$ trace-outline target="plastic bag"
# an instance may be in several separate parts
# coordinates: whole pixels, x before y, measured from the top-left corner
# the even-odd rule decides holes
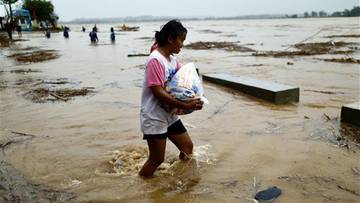
[[[188,63],[180,68],[176,73],[166,85],[166,91],[171,95],[177,99],[186,102],[198,98],[200,98],[203,103],[207,104],[208,100],[203,96],[204,93],[202,85],[202,81],[200,80],[199,76],[196,71],[194,63]],[[166,110],[179,115],[188,114],[194,111],[193,109],[187,110],[180,109],[176,108],[168,108]]]

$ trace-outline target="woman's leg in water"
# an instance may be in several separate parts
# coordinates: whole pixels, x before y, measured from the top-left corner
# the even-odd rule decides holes
[[[159,139],[156,138],[152,139],[147,139],[148,146],[149,150],[149,155],[148,159],[143,166],[139,173],[139,175],[146,177],[151,177],[157,168],[164,160],[166,144],[166,139]]]
[[[191,139],[188,133],[186,132],[179,134],[175,134],[168,136],[168,137],[172,143],[173,142],[180,151],[179,158],[182,160],[188,160],[191,156],[193,152],[193,144]]]

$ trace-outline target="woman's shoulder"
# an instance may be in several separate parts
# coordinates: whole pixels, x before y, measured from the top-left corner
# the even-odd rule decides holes
[[[147,64],[152,61],[156,61],[163,65],[162,62],[161,54],[156,50],[154,50],[148,57],[146,61]]]
[[[148,58],[148,61],[154,58],[158,60],[159,61],[163,61],[164,57],[162,55],[158,50],[153,50],[155,51],[152,51]]]

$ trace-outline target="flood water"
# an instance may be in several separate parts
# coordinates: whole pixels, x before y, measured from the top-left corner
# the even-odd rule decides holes
[[[91,45],[88,34],[80,31],[82,25],[70,25],[70,39],[64,39],[61,33],[53,33],[49,40],[40,32],[24,33],[22,38],[29,40],[18,42],[10,48],[0,48],[0,120],[0,131],[2,139],[17,139],[21,141],[8,145],[3,151],[3,159],[15,169],[29,183],[72,195],[71,202],[252,202],[255,192],[275,185],[282,190],[282,194],[275,202],[358,202],[360,195],[360,163],[359,128],[339,122],[341,105],[360,101],[360,66],[356,64],[325,62],[320,59],[348,57],[360,59],[360,50],[348,55],[324,55],[275,58],[271,57],[255,57],[250,53],[230,52],[217,49],[203,50],[183,49],[177,57],[184,64],[193,61],[202,73],[225,73],[276,82],[300,88],[300,102],[284,105],[275,105],[232,90],[204,82],[205,93],[210,103],[201,110],[181,117],[194,143],[195,149],[193,159],[185,163],[177,161],[178,151],[171,142],[167,143],[165,162],[152,179],[145,180],[136,175],[147,155],[147,144],[142,139],[139,125],[140,97],[146,57],[127,57],[128,54],[148,53],[152,42],[151,38],[163,22],[147,22],[128,25],[141,27],[138,32],[117,32],[115,45],[110,43],[110,27],[123,24],[98,24],[99,45]],[[325,38],[330,35],[360,34],[359,18],[325,18],[319,19],[230,20],[226,21],[184,21],[183,23],[189,30],[185,44],[198,41],[218,41],[237,42],[258,51],[283,50],[312,36],[307,42],[325,42],[330,40],[360,43],[359,38]],[[28,92],[41,86],[49,88],[77,88],[90,87],[94,90],[85,96],[74,97],[67,101],[52,101],[36,103],[26,97]],[[22,64],[6,56],[28,47],[58,50],[59,58],[38,63]],[[69,82],[65,84],[49,84],[43,81],[55,81],[60,79]],[[37,72],[15,73],[10,71],[23,69]],[[15,132],[30,134],[34,136],[21,136]],[[93,25],[84,25],[88,32]]]

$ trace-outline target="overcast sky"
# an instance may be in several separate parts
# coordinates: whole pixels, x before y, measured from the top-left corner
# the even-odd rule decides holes
[[[304,12],[313,10],[317,11],[324,10],[328,12],[341,11],[345,9],[350,9],[354,6],[358,6],[360,0],[181,0],[179,1],[171,0],[87,0],[52,0],[55,7],[55,11],[59,16],[61,21],[68,21],[77,18],[96,18],[119,17],[147,15],[160,16],[185,17],[210,16],[235,16],[261,14],[299,14]],[[1,8],[0,14],[3,15],[5,9]]]

